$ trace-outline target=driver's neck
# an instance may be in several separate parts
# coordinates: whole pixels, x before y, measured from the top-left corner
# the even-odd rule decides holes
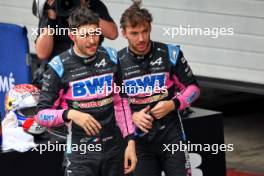
[[[147,55],[150,51],[151,49],[151,43],[153,42],[150,41],[145,51],[143,52],[139,52],[133,49],[132,47],[128,46],[129,49],[134,55],[141,56]]]
[[[74,45],[73,48],[74,53],[78,56],[82,58],[88,58],[92,56],[88,56],[80,52],[78,48]]]

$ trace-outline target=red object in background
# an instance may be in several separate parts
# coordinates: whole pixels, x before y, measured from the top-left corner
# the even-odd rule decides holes
[[[264,176],[264,174],[258,174],[246,172],[237,171],[234,169],[228,169],[227,174],[227,176]]]

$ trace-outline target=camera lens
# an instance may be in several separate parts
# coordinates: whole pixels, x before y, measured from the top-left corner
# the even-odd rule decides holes
[[[62,0],[60,7],[61,5],[61,8],[65,11],[71,10],[72,9],[74,4],[73,1],[74,0],[64,0],[63,2]]]
[[[76,7],[80,7],[80,0],[56,0],[56,14],[57,12],[58,16],[62,16],[66,17],[70,15],[70,14]]]

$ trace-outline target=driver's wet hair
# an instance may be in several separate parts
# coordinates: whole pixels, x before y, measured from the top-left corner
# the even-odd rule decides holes
[[[122,29],[125,29],[128,25],[128,24],[132,26],[133,27],[137,26],[137,25],[142,23],[145,22],[151,23],[153,20],[151,13],[146,9],[140,7],[141,3],[141,1],[134,1],[132,5],[127,9],[125,11],[122,15],[120,21],[120,25]]]
[[[83,25],[91,25],[93,24],[99,26],[99,18],[98,14],[94,13],[93,11],[89,9],[84,7],[85,8],[78,8],[73,11],[70,16],[68,21],[70,30],[72,30],[79,27]]]

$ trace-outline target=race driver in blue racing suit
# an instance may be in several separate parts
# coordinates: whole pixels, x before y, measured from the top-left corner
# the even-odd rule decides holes
[[[134,129],[131,116],[131,112],[129,108],[127,99],[121,99],[118,93],[114,93],[113,88],[113,84],[118,83],[117,70],[117,62],[116,53],[113,49],[99,46],[100,28],[98,28],[99,19],[97,15],[88,9],[77,9],[70,15],[69,24],[71,30],[70,37],[74,41],[74,46],[68,50],[53,58],[49,64],[49,69],[44,73],[42,88],[35,118],[40,125],[50,127],[67,123],[69,131],[67,142],[68,147],[65,158],[66,176],[122,176],[133,171],[136,165],[135,144],[133,139]],[[74,144],[80,147],[84,145],[88,148],[85,154],[71,148]],[[128,143],[124,153],[122,143],[122,135],[127,139]],[[62,106],[59,109],[58,105]],[[116,124],[121,128],[119,129]]]
[[[129,100],[133,115],[133,121],[137,127],[136,150],[138,161],[134,176],[160,176],[163,170],[166,176],[183,176],[190,175],[190,167],[187,161],[188,155],[185,151],[178,151],[173,153],[164,149],[164,144],[180,144],[181,140],[184,144],[185,137],[178,111],[190,106],[199,96],[200,92],[196,80],[179,47],[179,46],[151,41],[150,38],[152,17],[148,10],[140,7],[140,2],[135,2],[123,13],[120,21],[123,35],[128,40],[128,46],[118,52],[119,65],[119,69],[122,73],[121,75],[127,96]]]

